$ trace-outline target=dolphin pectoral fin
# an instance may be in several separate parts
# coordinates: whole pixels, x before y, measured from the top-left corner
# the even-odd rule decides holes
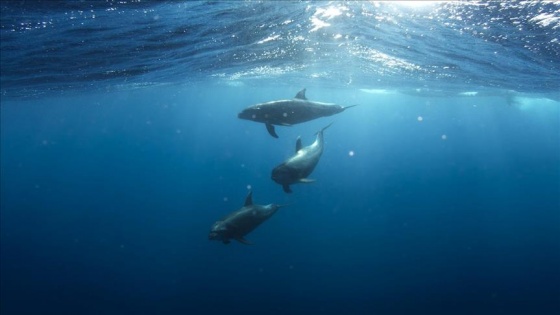
[[[299,178],[299,183],[312,183],[316,181],[314,179],[302,178],[300,180]]]
[[[283,185],[283,188],[284,192],[288,193],[292,193],[292,191],[289,185]]]
[[[271,124],[270,123],[266,123],[266,128],[269,134],[275,138],[278,138],[278,136],[275,131],[275,127]]]
[[[307,99],[305,95],[306,90],[305,88],[303,89],[297,93],[295,97],[296,99],[307,100]]]
[[[248,245],[255,245],[251,242],[250,242],[242,237],[239,237],[235,239],[237,240],[237,241],[243,244]]]
[[[223,240],[222,243],[228,245],[226,244],[230,244],[230,241],[228,240]]]
[[[297,153],[300,149],[301,151],[302,145],[301,138],[299,137],[298,136],[296,143],[296,148],[295,152]]]

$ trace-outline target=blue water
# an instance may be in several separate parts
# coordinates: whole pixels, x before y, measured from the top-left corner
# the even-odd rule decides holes
[[[560,312],[560,6],[559,2],[440,2],[421,5],[383,2],[270,2],[2,1],[1,6],[0,145],[0,314],[556,314]],[[237,112],[256,103],[289,98],[305,87],[310,100],[358,106],[340,114],[289,127],[276,127],[280,139],[271,138],[262,124],[237,119]],[[207,240],[212,222],[241,207],[250,188],[257,204],[289,204],[247,237],[255,246]],[[325,151],[308,184],[294,185],[290,195],[269,178],[272,168],[294,153],[296,137],[301,136],[305,146],[312,142],[316,131],[334,121],[325,132]]]

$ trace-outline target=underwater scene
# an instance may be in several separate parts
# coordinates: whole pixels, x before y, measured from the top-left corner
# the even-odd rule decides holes
[[[0,314],[421,314],[560,314],[560,1],[14,1],[1,1],[0,138]]]

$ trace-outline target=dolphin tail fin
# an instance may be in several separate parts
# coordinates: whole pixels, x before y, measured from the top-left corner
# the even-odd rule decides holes
[[[243,244],[248,245],[254,245],[253,243],[249,241],[242,237],[239,237],[235,239],[237,240],[237,241]]]
[[[293,205],[293,201],[292,203],[285,204],[281,204],[277,205],[279,204],[275,205],[279,208],[283,208],[286,207],[291,206]]]
[[[275,131],[275,127],[271,124],[270,123],[266,123],[266,128],[269,134],[275,138],[278,138],[278,136]]]
[[[323,131],[330,127],[334,122],[331,122],[331,123],[321,129],[320,131],[316,132],[316,135],[319,134],[323,133]]]
[[[353,107],[358,106],[356,103],[355,105],[351,105],[349,106],[343,107],[343,111],[349,108]]]

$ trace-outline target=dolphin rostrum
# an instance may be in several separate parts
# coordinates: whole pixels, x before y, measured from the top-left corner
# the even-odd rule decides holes
[[[294,99],[286,100],[280,100],[263,103],[261,103],[248,107],[238,114],[238,118],[265,123],[267,130],[273,137],[278,138],[274,125],[289,126],[322,117],[330,116],[342,112],[346,109],[357,105],[348,106],[344,107],[336,104],[310,101],[305,96],[306,88],[297,93]]]
[[[312,172],[316,166],[323,152],[324,143],[323,134],[324,130],[328,128],[332,123],[317,132],[316,140],[310,145],[306,147],[302,147],[301,139],[299,136],[296,142],[296,151],[295,155],[291,157],[276,167],[272,170],[271,179],[281,185],[286,193],[291,193],[290,185],[298,183],[309,183],[314,182],[314,180],[307,178]]]
[[[253,204],[252,197],[252,191],[249,191],[243,207],[238,210],[231,213],[222,219],[215,222],[211,228],[209,235],[209,240],[216,240],[221,241],[225,244],[229,244],[231,239],[236,240],[244,244],[248,245],[252,244],[243,237],[248,234],[273,215],[282,206],[274,204],[264,205],[259,205]]]

